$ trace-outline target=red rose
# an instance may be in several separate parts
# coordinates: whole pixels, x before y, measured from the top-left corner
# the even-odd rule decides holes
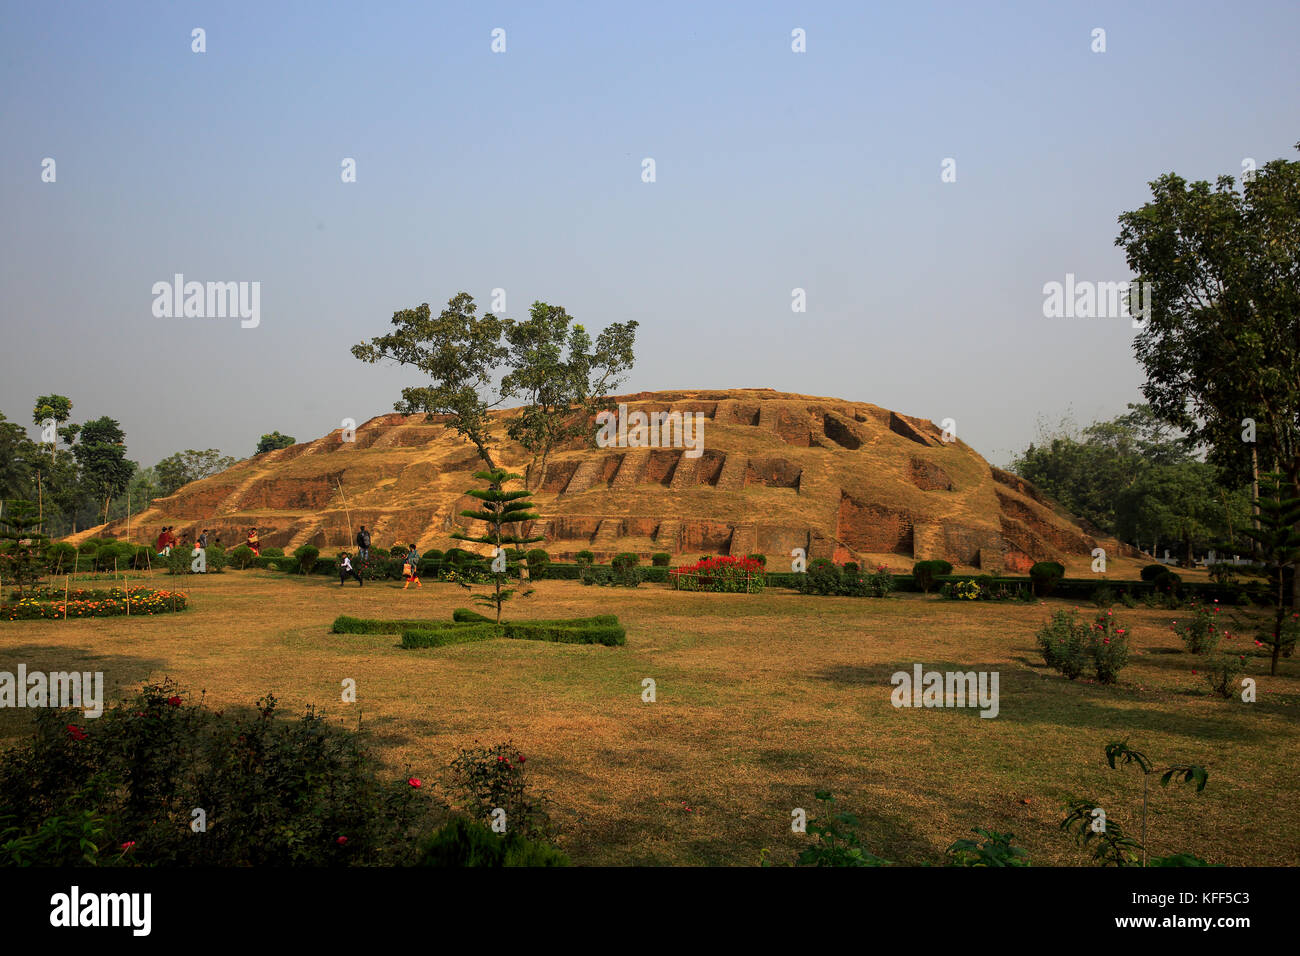
[[[135,841],[128,841],[120,844],[120,849],[124,852],[129,852],[136,845]]]
[[[66,728],[75,741],[80,741],[86,739],[88,735],[80,728],[74,724],[69,724]]]
[[[181,705],[182,701],[181,697],[177,696],[173,696],[168,698],[167,703],[172,706],[177,706]]]
[[[421,783],[420,779],[412,777],[408,779],[408,783],[411,787],[416,788],[421,787]]]
[[[338,836],[336,843],[341,846],[346,844],[348,841],[348,837],[344,836]]]

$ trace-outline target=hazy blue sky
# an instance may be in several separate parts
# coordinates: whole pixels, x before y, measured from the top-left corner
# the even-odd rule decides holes
[[[304,440],[389,410],[412,372],[359,364],[350,345],[387,330],[392,311],[468,291],[486,307],[493,287],[507,290],[507,314],[522,318],[535,298],[563,305],[590,329],[633,317],[642,323],[630,389],[764,387],[867,401],[931,419],[956,418],[959,436],[999,464],[1034,437],[1038,419],[1110,417],[1141,396],[1129,321],[1043,318],[1044,282],[1130,278],[1114,239],[1118,214],[1145,201],[1148,181],[1171,169],[1194,179],[1241,171],[1243,159],[1293,158],[1300,131],[1300,4],[1289,2],[621,4],[4,3],[0,38],[0,300],[5,334],[0,410],[26,423],[35,394],[54,391],[74,399],[74,421],[107,413],[124,423],[131,456],[145,465],[186,446],[250,455],[259,435],[275,428]],[[261,325],[244,330],[237,319],[154,318],[152,286],[177,272],[189,280],[261,282]],[[807,314],[791,313],[792,288],[807,289]],[[340,182],[343,158],[356,158],[357,183]],[[206,29],[206,53],[191,52],[192,28]],[[506,30],[506,53],[491,53],[491,30]],[[806,30],[807,53],[791,52],[792,29]],[[956,159],[957,182],[941,183],[941,162]],[[641,182],[642,158],[655,159],[657,182]],[[43,158],[57,161],[57,182],[41,182]],[[1091,52],[1095,27],[1106,30],[1106,53]]]

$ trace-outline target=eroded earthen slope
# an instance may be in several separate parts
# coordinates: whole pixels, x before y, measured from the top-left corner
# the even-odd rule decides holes
[[[944,442],[935,424],[867,404],[756,389],[641,393],[623,397],[629,411],[697,413],[703,415],[703,446],[694,458],[682,447],[570,447],[556,452],[531,482],[541,520],[529,532],[547,535],[543,546],[556,558],[587,549],[606,557],[621,551],[686,554],[763,552],[779,562],[795,548],[840,561],[945,558],[960,566],[1023,571],[1034,561],[1086,556],[1100,543],[1023,480],[991,466],[961,441]],[[223,473],[190,484],[131,519],[130,538],[149,541],[165,523],[192,534],[206,526],[228,546],[241,542],[248,527],[258,526],[264,546],[339,548],[365,523],[377,546],[415,542],[421,550],[453,547],[452,533],[481,463],[468,442],[422,416],[387,414],[357,427],[354,441],[344,443],[341,432],[242,461]],[[523,449],[508,442],[500,447],[499,462],[523,474],[529,462]],[[117,521],[106,530],[125,537],[126,521]],[[1113,542],[1101,542],[1116,557],[1121,549]]]

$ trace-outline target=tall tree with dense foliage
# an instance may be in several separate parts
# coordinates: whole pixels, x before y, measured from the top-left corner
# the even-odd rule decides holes
[[[125,435],[117,421],[105,416],[85,423],[82,428],[79,442],[74,448],[74,454],[81,469],[84,483],[98,501],[103,501],[101,521],[107,521],[111,499],[126,489],[136,470],[136,464],[126,459]]]
[[[403,388],[395,410],[404,414],[425,413],[427,417],[446,416],[445,425],[472,442],[489,470],[495,470],[490,413],[502,400],[493,390],[493,372],[508,356],[501,340],[507,320],[491,313],[479,316],[472,296],[462,291],[449,299],[447,307],[435,318],[428,303],[394,313],[390,322],[396,330],[352,347],[354,357],[371,364],[384,360],[412,366],[429,377],[431,384]]]
[[[436,318],[427,304],[394,313],[391,321],[396,330],[352,347],[353,356],[368,363],[390,361],[413,367],[428,377],[429,384],[404,388],[394,410],[406,414],[424,412],[429,420],[437,419],[472,443],[490,472],[497,469],[492,412],[508,398],[520,398],[524,406],[507,424],[507,434],[532,454],[534,463],[543,462],[554,446],[589,429],[596,434],[589,417],[600,395],[612,388],[631,365],[636,322],[610,324],[594,341],[581,325],[574,325],[564,308],[536,301],[527,320],[519,322],[489,313],[480,316],[471,295],[460,291]],[[498,384],[495,380],[496,371],[504,366],[507,370]]]
[[[276,430],[271,433],[262,435],[256,448],[255,456],[290,446],[296,443],[296,439],[290,436],[283,435]]]
[[[1191,563],[1193,544],[1234,547],[1233,538],[1246,525],[1250,500],[1242,489],[1223,485],[1221,470],[1197,458],[1184,438],[1146,405],[1129,405],[1127,412],[1110,421],[1096,422],[1081,430],[1063,429],[1028,447],[1010,466],[1071,512],[1107,533],[1157,554],[1160,543],[1181,545],[1184,562]]]
[[[62,428],[70,417],[73,405],[70,399],[61,395],[51,394],[38,397],[34,403],[33,414],[33,422],[38,426],[43,426],[45,422],[53,420],[56,428],[55,440],[51,442],[50,452],[52,458],[57,445],[57,437],[64,437],[68,444],[72,444],[72,440],[62,435]]]
[[[507,434],[533,456],[526,472],[525,486],[530,487],[544,472],[550,451],[573,438],[593,436],[595,432],[593,414],[610,403],[603,398],[615,390],[634,362],[634,346],[637,322],[613,323],[602,330],[595,342],[581,324],[575,324],[565,308],[534,301],[528,320],[507,322],[504,331],[510,370],[501,381],[502,399],[521,398],[524,404],[508,426]]]
[[[10,422],[0,412],[0,498],[25,498],[32,492],[34,483],[33,462],[41,455],[38,446],[29,439],[24,428],[15,422]]]
[[[1282,473],[1291,497],[1300,497],[1300,162],[1278,159],[1266,164],[1239,188],[1235,177],[1221,176],[1215,182],[1189,182],[1170,172],[1151,183],[1152,199],[1140,208],[1120,215],[1117,241],[1138,281],[1152,283],[1151,314],[1136,338],[1135,350],[1148,378],[1142,390],[1158,416],[1186,432],[1193,442],[1210,447],[1215,461],[1244,475],[1253,456],[1261,467]],[[1255,443],[1251,443],[1247,419],[1254,423]],[[1300,596],[1299,575],[1293,594]]]

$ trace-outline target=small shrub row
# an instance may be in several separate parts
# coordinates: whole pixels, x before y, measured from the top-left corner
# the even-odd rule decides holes
[[[870,572],[863,572],[854,561],[841,566],[825,558],[818,558],[809,563],[806,572],[795,576],[794,586],[804,594],[885,597],[897,589],[897,580],[889,568],[881,566]]]

